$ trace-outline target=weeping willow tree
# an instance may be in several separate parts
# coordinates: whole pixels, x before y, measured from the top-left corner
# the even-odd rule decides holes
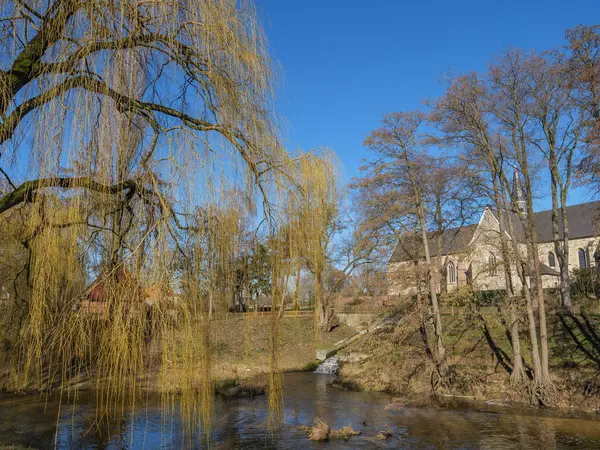
[[[334,154],[326,150],[319,152],[306,154],[298,159],[295,165],[296,177],[299,181],[298,194],[288,202],[288,213],[290,253],[295,261],[296,278],[300,276],[301,267],[305,267],[313,274],[314,282],[314,295],[315,319],[319,329],[328,332],[332,326],[333,312],[324,290],[323,277],[326,268],[327,254],[331,239],[331,228],[338,211],[337,187],[335,181],[338,177],[337,170],[338,165]]]
[[[233,284],[232,262],[237,256],[244,223],[266,222],[270,234],[279,235],[283,223],[290,224],[287,245],[281,238],[272,256],[273,305],[281,305],[290,271],[301,250],[316,274],[323,272],[323,237],[332,193],[332,169],[328,161],[312,154],[293,159],[279,144],[277,123],[273,114],[273,72],[266,40],[251,2],[231,0],[121,0],[106,2],[91,0],[6,0],[0,7],[0,227],[10,230],[13,266],[2,281],[10,287],[9,323],[0,330],[4,351],[0,352],[3,385],[13,388],[61,388],[61,393],[76,394],[70,387],[83,377],[94,381],[101,415],[135,402],[144,387],[162,388],[166,410],[175,408],[175,397],[187,424],[210,427],[212,404],[210,341],[211,314],[223,307]],[[270,405],[280,411],[282,398],[277,359],[278,316],[273,308],[273,351]],[[161,368],[159,377],[143,377],[149,365],[156,363]],[[293,203],[299,214],[293,224],[287,211]]]

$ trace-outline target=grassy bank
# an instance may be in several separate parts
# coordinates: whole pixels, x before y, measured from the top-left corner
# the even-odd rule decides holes
[[[268,316],[261,317],[240,315],[223,320],[212,321],[210,329],[211,351],[210,355],[212,375],[217,393],[227,395],[253,395],[264,390],[268,374],[271,369],[271,357],[272,319]],[[280,357],[278,362],[280,371],[285,372],[311,370],[315,368],[315,354],[317,348],[328,347],[340,340],[351,336],[356,333],[354,329],[341,325],[329,333],[317,333],[313,318],[309,316],[300,317],[283,317],[280,321],[277,337]],[[149,386],[159,386],[159,390],[177,392],[184,383],[189,383],[189,370],[184,371],[176,361],[168,361],[159,368],[153,367],[145,377]],[[193,373],[193,383],[199,383],[201,371],[199,367]],[[161,377],[161,382],[155,383],[157,377]]]
[[[499,315],[486,315],[482,319],[464,314],[443,316],[445,331],[444,337],[454,380],[450,387],[440,391],[442,397],[453,397],[500,404],[523,404],[526,395],[510,385],[509,377],[511,349],[504,326]],[[418,328],[390,327],[366,336],[342,351],[340,355],[344,362],[341,371],[341,384],[347,387],[364,390],[385,391],[398,395],[404,401],[419,401],[431,394],[431,375],[433,364],[427,356],[424,342]],[[550,313],[548,322],[551,372],[556,388],[555,404],[559,408],[590,412],[600,410],[600,350],[594,345],[600,329],[600,316],[578,316],[579,325],[570,318],[562,319],[555,313]],[[521,338],[526,363],[531,363],[526,330],[523,323]],[[484,333],[484,324],[489,332],[489,340]],[[435,342],[430,334],[430,342]]]
[[[272,318],[268,315],[259,316],[229,314],[226,319],[212,320],[210,324],[210,360],[211,374],[217,394],[239,396],[251,396],[264,392],[271,365]],[[162,359],[161,348],[165,341],[159,336],[149,344],[144,368],[139,371],[137,378],[137,387],[149,392],[180,392],[184,386],[200,387],[203,375],[202,366],[184,364],[185,355],[183,341],[188,338],[182,330],[172,329],[166,339],[177,350],[169,353],[171,359]],[[327,347],[340,340],[355,334],[354,329],[341,325],[329,333],[316,333],[313,316],[290,317],[280,318],[277,336],[279,355],[279,370],[284,372],[314,369],[316,348]],[[9,370],[5,368],[0,374],[0,391],[38,392],[39,386],[34,378],[27,384],[19,377],[14,384]],[[83,369],[79,375],[72,377],[69,387],[81,390],[102,388],[105,382],[97,379],[93,372]],[[194,347],[187,347],[187,351],[201,352],[200,337],[202,333],[199,326],[194,332]],[[42,385],[42,390],[53,393],[61,388],[60,380],[56,379]],[[194,361],[200,360],[195,356]]]

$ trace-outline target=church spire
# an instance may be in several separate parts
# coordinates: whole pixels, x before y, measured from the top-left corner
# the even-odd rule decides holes
[[[514,168],[512,188],[511,197],[513,203],[513,207],[516,213],[518,210],[525,214],[527,210],[525,197],[523,188],[522,188],[519,174],[517,168]]]

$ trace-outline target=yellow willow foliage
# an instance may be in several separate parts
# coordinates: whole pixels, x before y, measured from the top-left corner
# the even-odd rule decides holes
[[[283,377],[279,366],[280,352],[279,342],[280,340],[280,313],[283,306],[283,302],[285,293],[286,269],[290,266],[286,262],[283,256],[283,243],[280,236],[276,236],[272,241],[271,256],[272,275],[271,298],[271,328],[270,345],[271,349],[270,368],[267,387],[269,411],[269,428],[274,432],[280,424],[283,416]]]
[[[300,180],[300,196],[290,204],[290,241],[295,255],[303,260],[314,276],[315,315],[317,333],[325,325],[323,289],[322,281],[328,242],[328,229],[335,217],[337,210],[337,196],[336,181],[339,176],[337,170],[338,164],[334,154],[328,151],[317,153],[308,154],[298,159],[297,164],[298,179]]]
[[[270,339],[271,347],[270,370],[268,381],[269,427],[274,432],[280,424],[283,417],[283,375],[280,368],[280,330],[284,301],[293,270],[299,276],[298,267],[307,267],[313,271],[314,262],[318,261],[322,270],[326,251],[324,235],[328,224],[331,219],[331,211],[322,211],[335,201],[335,192],[337,161],[334,155],[327,151],[316,151],[299,155],[286,167],[288,177],[294,181],[293,187],[279,185],[275,187],[276,197],[282,199],[283,219],[272,231],[272,236],[269,242],[272,275],[271,296],[271,334]]]
[[[269,403],[272,412],[281,413],[283,397],[278,345],[279,315],[292,271],[307,266],[318,275],[323,272],[327,224],[334,212],[336,161],[330,152],[310,153],[293,158],[280,145],[273,109],[273,72],[267,43],[252,3],[244,0],[86,0],[7,0],[0,3],[0,166],[11,179],[0,183],[0,233],[10,229],[11,262],[12,298],[6,317],[14,318],[1,331],[0,384],[10,389],[57,389],[69,399],[77,399],[78,385],[94,386],[98,405],[98,424],[114,412],[125,412],[149,391],[161,391],[166,412],[178,407],[189,442],[195,428],[210,429],[213,407],[210,330],[220,322],[212,316],[229,308],[245,231],[265,221],[272,242],[272,352]]]

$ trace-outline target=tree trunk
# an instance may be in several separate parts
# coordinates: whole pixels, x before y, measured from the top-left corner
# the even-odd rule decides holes
[[[447,267],[446,262],[442,262],[443,244],[443,229],[444,229],[442,221],[442,208],[439,196],[436,196],[436,218],[438,235],[436,240],[437,246],[436,250],[437,258],[436,263],[438,272],[440,291],[443,294],[447,293]]]
[[[520,164],[522,173],[525,181],[525,191],[527,203],[527,223],[525,229],[526,238],[530,242],[531,250],[531,264],[533,268],[532,274],[535,278],[536,286],[536,294],[538,305],[540,334],[541,354],[541,362],[542,378],[544,382],[551,383],[549,372],[549,355],[547,331],[545,303],[540,268],[536,226],[532,200],[533,198],[532,193],[531,182],[529,173],[524,131],[519,129],[521,145]]]
[[[432,265],[429,250],[429,245],[427,233],[425,213],[419,194],[416,194],[418,205],[419,217],[421,228],[422,239],[427,267],[428,280],[434,318],[434,327],[436,338],[438,357],[438,369],[441,376],[446,376],[448,369],[445,352],[446,353],[443,341],[441,316],[439,308],[435,282],[432,272]]]
[[[528,319],[530,339],[532,350],[531,349],[534,368],[534,376],[537,382],[541,382],[542,378],[542,368],[537,335],[537,331],[533,305],[531,295],[524,272],[524,265],[519,262],[518,268],[523,285],[523,294],[525,298]]]
[[[515,256],[515,263],[517,271],[522,287],[522,295],[525,300],[528,323],[528,327],[531,345],[531,350],[534,369],[534,376],[537,381],[541,381],[541,362],[538,343],[537,330],[530,291],[525,273],[525,266],[521,259],[520,251],[516,240],[512,238],[511,242],[513,252]],[[506,179],[502,178],[502,186],[504,209],[510,211],[509,205],[506,196],[504,194],[506,187]],[[507,213],[509,232],[511,236],[514,236],[514,227],[511,214]],[[518,327],[518,322],[512,325]]]
[[[532,225],[532,245],[533,261],[535,268],[535,277],[537,281],[537,289],[536,291],[538,303],[539,322],[540,330],[541,355],[542,377],[545,382],[550,382],[549,367],[549,354],[547,330],[547,325],[545,304],[545,300],[539,263],[539,256],[537,244],[536,230],[535,225],[531,219]],[[532,215],[533,213],[533,208],[530,208]]]
[[[563,250],[562,254],[564,263],[560,267],[561,280],[560,284],[561,288],[561,297],[564,306],[571,315],[573,312],[573,306],[571,296],[570,278],[569,269],[569,234],[566,199],[567,193],[566,189],[561,189],[561,211],[563,227]]]
[[[426,215],[421,190],[415,177],[406,149],[403,149],[402,156],[406,164],[415,202],[419,222],[421,229],[421,235],[427,269],[427,274],[432,306],[432,310],[434,318],[434,330],[436,338],[437,351],[438,353],[437,368],[441,377],[444,377],[448,372],[448,367],[446,359],[446,350],[443,341],[443,334],[441,318],[438,301],[435,282],[433,275],[432,264],[429,248],[429,243],[427,234]]]
[[[327,332],[331,331],[332,313],[329,309],[325,303],[323,298],[322,279],[322,270],[316,270],[314,275],[315,279],[315,309],[317,316],[319,327],[321,331]]]
[[[513,368],[511,374],[511,382],[516,383],[520,383],[524,378],[524,374],[518,324],[518,309],[515,301],[513,284],[510,264],[511,260],[509,252],[505,227],[505,216],[507,212],[504,207],[505,207],[504,195],[501,195],[498,180],[498,176],[494,169],[493,176],[493,182],[494,198],[498,213],[502,260],[503,264],[505,279],[505,285],[509,314],[509,330],[511,337],[511,342],[513,353]]]
[[[525,264],[521,261],[517,261],[517,271],[522,283],[522,294],[525,299],[529,333],[530,336],[531,350],[534,369],[534,377],[537,382],[542,382],[542,374],[541,363],[535,318],[534,310],[530,290],[527,284],[527,279],[525,275]]]
[[[295,284],[295,292],[294,290],[292,309],[293,310],[295,311],[300,309],[299,305],[300,287],[300,264],[297,265]]]
[[[551,174],[551,186],[552,208],[551,221],[552,219],[552,231],[554,248],[559,265],[560,279],[559,292],[560,290],[561,305],[566,308],[569,313],[572,313],[572,304],[570,294],[569,265],[568,254],[568,226],[566,210],[566,194],[565,190],[560,188],[558,168],[558,163],[554,149],[552,147],[549,152],[548,161]],[[559,207],[562,220],[563,236],[562,241],[560,237],[559,218]],[[559,203],[559,192],[561,198]]]

